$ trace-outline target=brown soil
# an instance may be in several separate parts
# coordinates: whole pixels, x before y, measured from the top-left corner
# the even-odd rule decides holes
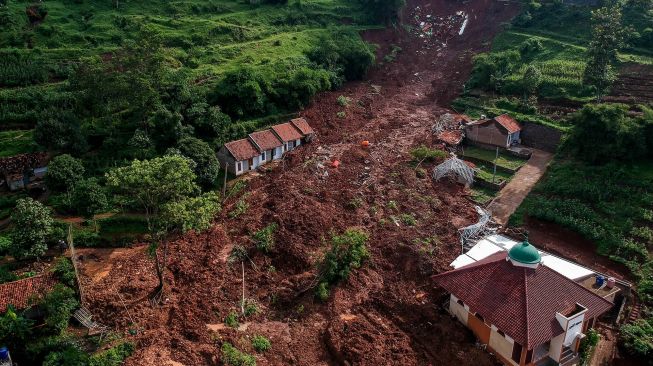
[[[153,306],[148,302],[157,283],[154,268],[144,246],[106,254],[94,249],[84,253],[89,259],[93,253],[105,264],[99,265],[87,259],[82,267],[87,305],[100,321],[121,331],[138,330],[137,336],[130,336],[139,346],[126,365],[220,365],[220,346],[225,340],[253,354],[249,339],[259,333],[272,339],[272,351],[257,355],[258,365],[495,365],[497,360],[474,344],[474,336],[442,310],[443,293],[434,287],[429,276],[444,271],[459,252],[456,228],[476,221],[476,213],[463,188],[448,182],[435,183],[428,177],[419,178],[410,164],[410,149],[422,144],[434,146],[429,128],[457,94],[469,74],[472,55],[485,49],[500,25],[518,12],[517,4],[489,1],[414,0],[407,5],[403,20],[413,24],[416,6],[420,6],[422,18],[429,14],[439,22],[433,38],[421,38],[414,32],[409,34],[402,28],[366,32],[363,37],[379,45],[379,60],[393,43],[403,48],[396,59],[371,71],[368,80],[348,84],[341,90],[318,95],[313,105],[301,113],[317,131],[317,140],[287,155],[282,165],[249,181],[245,196],[230,198],[215,226],[203,234],[188,234],[170,243],[166,295],[162,306]],[[315,300],[311,286],[315,284],[315,264],[326,249],[330,232],[341,232],[351,226],[368,231],[371,260],[351,275],[349,280],[333,288],[326,304]],[[239,329],[220,326],[230,311],[238,311],[242,288],[241,263],[229,263],[227,256],[235,244],[247,246],[251,260],[245,262],[246,296],[259,304],[259,313],[242,320]],[[255,251],[249,235],[272,221],[278,224],[274,250],[267,255]],[[246,212],[234,220],[227,215],[239,198],[250,204]],[[470,16],[463,36],[457,35],[464,18],[455,12],[462,10]],[[415,243],[415,239],[436,237],[434,249]],[[402,213],[413,215],[418,222],[412,227],[398,219]],[[339,95],[349,96],[353,101],[344,109],[335,101]],[[330,168],[333,158],[341,161],[340,168]],[[348,116],[339,119],[337,112],[345,109]],[[371,141],[368,149],[359,145],[362,140]],[[421,164],[424,169],[432,169],[432,164]]]
[[[653,67],[648,65],[632,64],[628,64],[621,69],[618,80],[615,82],[610,95],[605,98],[605,102],[616,102],[634,105],[641,104],[648,104],[653,102]]]

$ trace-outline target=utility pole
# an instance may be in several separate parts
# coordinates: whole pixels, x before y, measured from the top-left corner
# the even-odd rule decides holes
[[[223,182],[222,197],[223,204],[226,198],[226,193],[227,177],[228,171],[227,173],[228,163],[225,163],[224,176]]]
[[[492,182],[494,185],[495,181],[496,172],[497,162],[499,153],[499,149],[500,148],[496,147],[496,152],[494,161],[493,174]]]

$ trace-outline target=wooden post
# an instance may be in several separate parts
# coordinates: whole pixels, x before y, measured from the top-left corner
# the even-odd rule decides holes
[[[228,171],[227,173],[228,163],[225,163],[224,177],[223,181],[222,198],[222,202],[224,202],[226,198],[226,193],[227,177]]]
[[[68,231],[67,241],[71,251],[71,259],[74,269],[76,277],[79,290],[80,298],[80,303],[83,307],[84,303],[84,299],[83,290],[78,271],[77,262],[77,258],[75,252],[73,240],[72,229],[72,224],[69,224]]]
[[[492,182],[493,184],[495,183],[496,169],[498,157],[499,152],[499,148],[497,146],[496,148],[496,153],[494,161],[493,174]]]

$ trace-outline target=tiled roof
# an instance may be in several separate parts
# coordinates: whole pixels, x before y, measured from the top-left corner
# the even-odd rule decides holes
[[[577,302],[587,308],[585,319],[596,317],[608,311],[614,305],[582,286],[545,266],[540,265],[537,269],[516,266],[506,260],[507,252],[499,252],[482,260],[433,277],[436,283],[468,305],[471,311],[479,313],[487,323],[493,324],[517,342],[529,349],[546,342],[564,332],[556,318],[557,311],[563,313],[574,307]]]
[[[494,120],[496,121],[502,126],[510,133],[514,133],[520,131],[521,127],[517,121],[513,118],[506,114],[502,114],[502,115],[495,117]]]
[[[252,133],[249,136],[252,141],[262,150],[270,150],[283,145],[282,143],[276,135],[272,131],[268,129],[269,130],[260,131]]]
[[[447,144],[452,145],[454,146],[459,144],[462,140],[463,136],[462,131],[458,130],[446,130],[448,131],[444,131],[437,135],[437,138]]]
[[[249,139],[242,139],[230,142],[225,144],[226,149],[232,154],[236,161],[241,161],[249,159],[254,157],[260,154],[253,144]]]
[[[55,278],[50,274],[43,274],[11,282],[0,284],[0,313],[4,313],[9,305],[13,305],[17,310],[26,308],[32,304],[31,300],[37,299],[43,296],[54,287],[57,282]]]
[[[294,125],[304,136],[309,135],[314,133],[313,129],[311,127],[308,123],[305,118],[301,117],[300,118],[296,118],[291,120],[290,123]]]
[[[288,123],[281,124],[273,126],[271,128],[283,142],[293,141],[299,139],[303,137],[300,133],[298,129],[288,122]]]

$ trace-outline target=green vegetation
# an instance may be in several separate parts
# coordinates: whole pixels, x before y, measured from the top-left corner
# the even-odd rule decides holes
[[[598,343],[600,339],[600,335],[597,331],[593,329],[589,329],[587,332],[586,337],[582,339],[581,343],[579,347],[580,361],[581,364],[586,364],[590,357],[592,353],[593,349]]]
[[[273,248],[275,243],[274,238],[274,233],[279,226],[275,223],[271,223],[262,229],[254,233],[252,237],[257,249],[265,253],[269,253],[272,248]]]
[[[644,360],[650,360],[650,358],[653,354],[653,321],[651,317],[647,319],[640,319],[631,324],[626,324],[621,327],[621,342],[627,351],[631,354]]]
[[[239,324],[238,318],[238,314],[234,311],[232,311],[226,316],[224,321],[226,325],[232,328],[238,328]]]
[[[33,138],[33,131],[29,130],[12,130],[8,131],[0,131],[0,157],[7,157],[15,155],[34,151],[36,148]]]
[[[445,158],[448,156],[447,152],[441,150],[435,149],[431,149],[423,145],[410,151],[414,160],[418,162],[423,161],[432,161]]]
[[[11,243],[10,252],[16,258],[37,258],[45,254],[47,247],[47,243],[53,230],[53,220],[51,216],[51,210],[39,202],[29,198],[18,199],[14,213],[11,216],[14,227],[11,233]]]
[[[411,214],[407,213],[404,213],[399,216],[401,222],[408,226],[415,226],[417,223],[417,221],[415,217]]]
[[[463,151],[462,158],[469,157],[483,160],[492,164],[495,162],[496,155],[496,151],[480,148],[473,146],[466,146]],[[527,160],[517,157],[502,150],[499,153],[496,163],[499,166],[514,170],[518,169],[525,164]]]
[[[250,355],[239,350],[230,343],[226,342],[221,345],[222,360],[226,365],[233,366],[256,366],[256,360],[254,356]]]
[[[258,352],[260,353],[265,352],[271,349],[272,345],[269,339],[263,336],[259,335],[255,335],[252,339],[251,343],[253,348]]]
[[[481,205],[486,205],[495,197],[496,193],[495,191],[488,188],[476,186],[471,189],[471,197],[473,201]]]
[[[364,232],[356,229],[348,229],[341,235],[333,235],[331,239],[331,247],[318,265],[319,277],[320,281],[316,289],[316,297],[324,302],[329,296],[329,287],[337,284],[342,281],[347,279],[352,270],[360,268],[363,263],[370,257],[366,245],[369,236]]]

